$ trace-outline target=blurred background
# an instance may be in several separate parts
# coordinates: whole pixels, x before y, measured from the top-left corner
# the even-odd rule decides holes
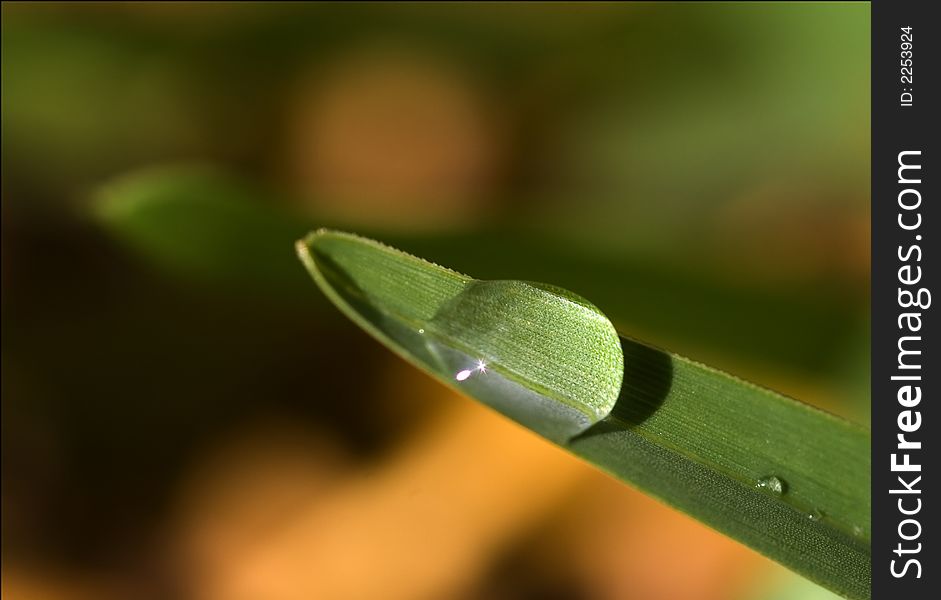
[[[384,599],[775,599],[831,597],[739,544],[603,475],[485,408],[450,392],[384,350],[327,304],[294,256],[293,240],[324,224],[366,234],[479,278],[516,278],[548,282],[581,293],[607,313],[623,333],[701,360],[863,423],[869,420],[869,5],[864,3],[462,4],[2,4],[2,591],[6,598]]]

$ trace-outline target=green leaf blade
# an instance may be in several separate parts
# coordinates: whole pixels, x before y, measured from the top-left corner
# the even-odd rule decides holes
[[[834,416],[690,360],[618,336],[606,318],[587,301],[551,286],[514,281],[481,282],[364,238],[322,230],[297,243],[300,256],[323,291],[346,315],[397,353],[451,387],[480,400],[614,476],[645,491],[838,593],[853,598],[869,598],[871,578],[870,529],[870,443],[868,431]]]
[[[870,444],[868,432],[851,423],[690,360],[624,338],[626,373],[620,399],[609,417],[564,447],[610,474],[633,485],[828,588],[850,598],[869,598],[871,581],[870,526]],[[772,476],[783,482],[780,494],[758,484]]]
[[[573,294],[544,285],[517,281],[478,281],[367,239],[343,233],[321,230],[298,244],[299,255],[327,296],[353,320],[412,363],[446,383],[477,398],[554,441],[561,443],[608,415],[616,402],[623,378],[623,355],[615,328],[597,308]],[[568,332],[561,343],[557,331]]]

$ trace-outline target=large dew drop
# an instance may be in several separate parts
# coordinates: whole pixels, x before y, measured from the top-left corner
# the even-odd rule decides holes
[[[548,438],[562,443],[609,415],[619,395],[624,372],[623,353],[617,333],[608,319],[589,302],[567,291],[541,284],[518,281],[478,281],[369,240],[335,232],[317,233],[299,246],[301,255],[329,296],[355,321],[406,358],[448,384]]]
[[[468,369],[487,372],[488,366],[505,377],[539,392],[544,392],[586,415],[593,423],[610,413],[619,392],[623,376],[623,354],[616,331],[604,315],[585,300],[566,291],[544,285],[518,281],[473,281],[461,292],[443,304],[426,329],[444,343],[473,354]]]

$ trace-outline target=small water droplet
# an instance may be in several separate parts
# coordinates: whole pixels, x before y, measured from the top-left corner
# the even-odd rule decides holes
[[[825,516],[825,512],[815,509],[808,514],[808,518],[813,521],[818,522],[822,520]]]
[[[469,378],[472,373],[471,370],[466,369],[459,371],[455,376],[456,381],[464,381]]]
[[[419,334],[424,334],[425,332],[426,331],[422,328],[421,327],[418,331]]]
[[[782,479],[774,475],[771,475],[760,478],[755,487],[779,496],[787,492],[787,483]]]

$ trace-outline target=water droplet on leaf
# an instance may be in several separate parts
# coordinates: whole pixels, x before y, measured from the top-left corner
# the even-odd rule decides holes
[[[412,363],[547,438],[560,443],[580,434],[610,414],[618,398],[624,373],[624,354],[615,327],[596,307],[573,293],[545,284],[517,281],[478,281],[382,245],[347,234],[324,232],[305,242],[301,250],[305,263],[341,310]]]
[[[818,522],[822,520],[825,516],[825,513],[819,510],[815,509],[808,514],[808,518],[813,521]]]
[[[774,475],[771,475],[760,478],[755,487],[779,496],[787,492],[787,485],[784,480]]]

